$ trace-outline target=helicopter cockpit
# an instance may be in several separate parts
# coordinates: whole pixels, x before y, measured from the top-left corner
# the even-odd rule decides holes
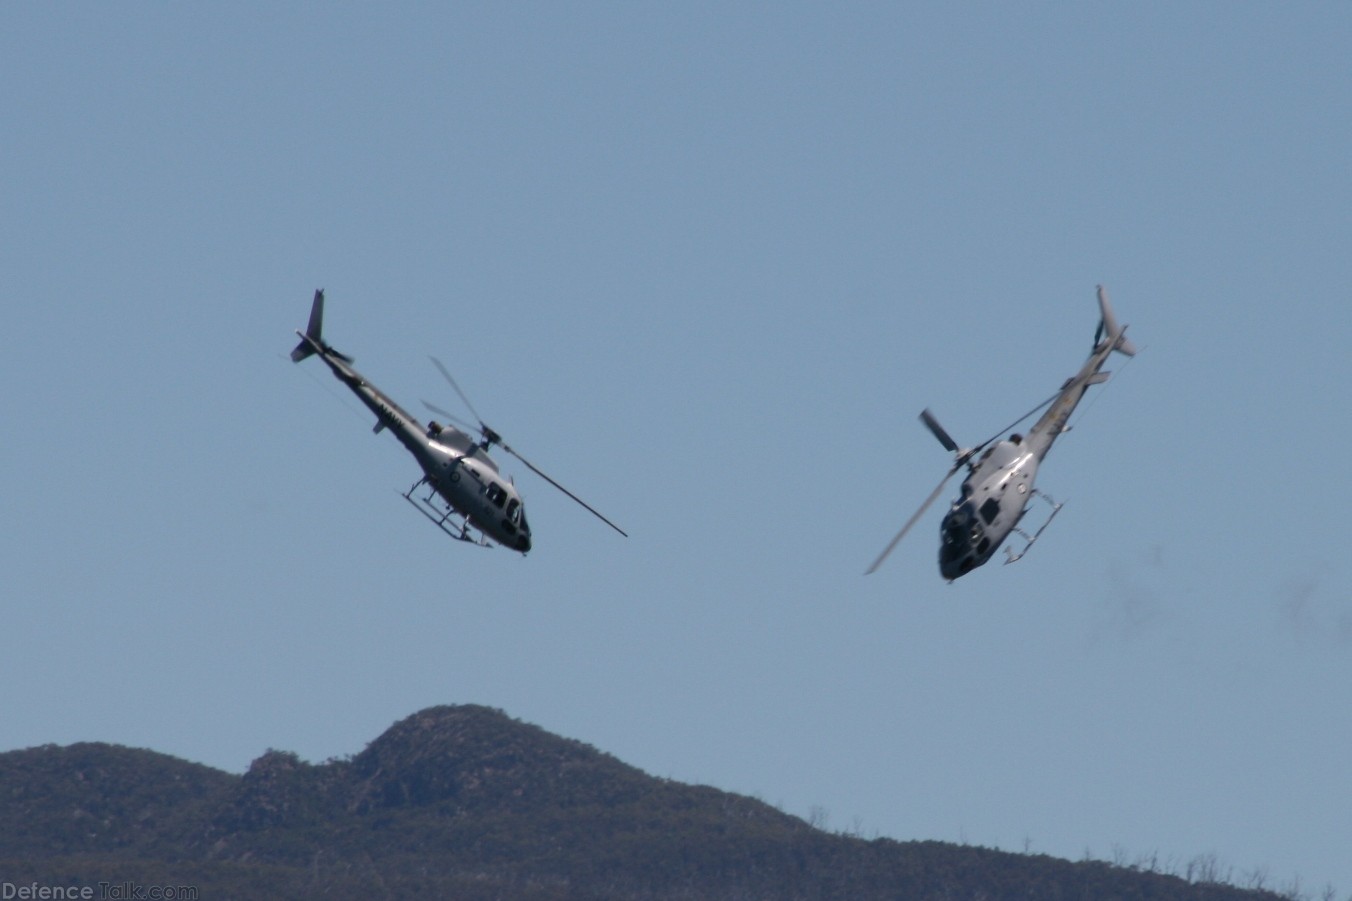
[[[972,503],[964,498],[950,510],[943,520],[941,525],[940,568],[942,576],[951,580],[967,573],[984,561],[991,549],[990,539],[985,535],[983,524],[977,515]]]
[[[526,551],[530,546],[530,529],[525,518],[524,507],[519,498],[503,484],[489,480],[483,489],[483,493],[491,504],[502,511],[498,521],[501,528],[511,540],[507,543],[513,544],[517,550]]]
[[[941,527],[940,568],[942,575],[951,581],[983,564],[992,556],[1021,515],[1016,509],[1007,510],[1001,505],[1008,499],[1018,498],[1018,510],[1022,509],[1022,499],[1027,495],[1037,468],[1036,458],[1023,446],[1022,437],[1016,433],[1010,439],[989,447],[971,467],[971,473],[961,486],[961,494],[944,518]]]

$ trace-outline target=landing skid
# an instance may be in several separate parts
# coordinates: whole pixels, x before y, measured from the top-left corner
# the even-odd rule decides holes
[[[482,547],[492,547],[492,543],[483,537],[475,538],[469,532],[470,526],[468,518],[464,517],[462,522],[457,523],[449,521],[453,515],[457,515],[453,508],[441,501],[447,507],[443,513],[432,501],[440,499],[426,477],[413,484],[407,492],[400,495],[451,538]],[[429,493],[426,498],[414,497],[414,493],[422,484],[429,484]]]
[[[1009,558],[1004,561],[1005,565],[1018,561],[1025,555],[1058,513],[1064,504],[1053,501],[1051,497],[1040,491],[1034,489],[1032,495],[1045,501],[1052,507],[1052,511],[1038,530],[1030,537],[1026,531],[1016,527],[1013,531],[1018,533],[1026,542],[1022,550],[1016,554],[1010,546],[1006,545],[1005,550]]]

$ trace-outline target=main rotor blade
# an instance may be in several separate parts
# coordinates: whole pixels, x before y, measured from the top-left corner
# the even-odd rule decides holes
[[[433,364],[456,392],[479,423],[482,429],[484,426],[484,421],[466,395],[461,389],[444,365],[435,357],[428,356]]]
[[[541,470],[509,446],[500,443],[500,447],[505,451],[518,459],[531,470],[600,519],[624,537],[629,537],[626,533],[602,514]]]
[[[477,428],[460,417],[450,413],[442,408],[425,400],[422,400],[423,405],[432,412],[446,419],[457,426],[473,431]]]
[[[1054,394],[1004,428],[994,434],[994,435],[972,449],[971,454],[975,454],[1027,419],[1047,406],[1060,396],[1060,391]]]
[[[948,482],[967,460],[1007,432],[1054,401],[1059,396],[1057,392],[990,438],[970,450],[962,451],[927,408],[920,414],[921,420],[947,450],[959,454],[958,459],[936,487],[866,571],[866,575],[875,572],[920,518],[940,495]]]
[[[945,448],[951,452],[958,452],[959,448],[957,444],[940,424],[928,408],[925,408],[920,415],[921,420]]]
[[[948,472],[920,507],[911,517],[867,570],[865,574],[871,574],[876,571],[897,545],[925,512],[939,496],[948,482],[961,466],[960,460]]]

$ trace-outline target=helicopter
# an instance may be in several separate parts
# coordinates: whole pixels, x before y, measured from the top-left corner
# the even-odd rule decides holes
[[[622,535],[628,537],[618,526],[531,463],[503,441],[501,435],[484,422],[448,370],[435,358],[430,359],[478,421],[478,439],[470,433],[477,428],[462,421],[463,429],[433,421],[424,426],[352,367],[354,359],[334,349],[322,339],[324,291],[315,291],[307,329],[295,333],[302,339],[289,356],[297,363],[318,354],[336,378],[348,387],[376,417],[375,434],[387,428],[416,459],[424,475],[401,495],[451,538],[487,548],[497,544],[525,554],[532,548],[532,534],[521,497],[512,479],[501,477],[498,464],[488,456],[489,447],[499,447]],[[456,417],[425,401],[424,406],[453,422]],[[424,486],[428,489],[426,497],[414,493]]]
[[[1109,373],[1100,370],[1114,351],[1132,357],[1138,349],[1125,335],[1126,325],[1118,325],[1104,286],[1096,288],[1101,315],[1090,356],[1076,375],[1068,379],[1054,395],[987,440],[971,448],[960,448],[927,407],[920,415],[920,419],[945,449],[955,454],[955,460],[943,479],[865,572],[873,574],[941,493],[951,477],[967,464],[969,472],[941,524],[939,559],[940,573],[949,583],[987,562],[1011,534],[1016,533],[1027,542],[1019,552],[1007,546],[1006,565],[1023,558],[1063,506],[1033,486],[1038,468],[1058,436],[1069,429],[1067,421],[1090,386],[1108,381]],[[1050,504],[1050,514],[1033,536],[1018,527],[1035,496]],[[997,442],[998,437],[1050,404],[1025,437],[1017,433]]]

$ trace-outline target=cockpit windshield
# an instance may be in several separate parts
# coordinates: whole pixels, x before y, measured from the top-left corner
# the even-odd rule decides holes
[[[968,533],[971,528],[980,528],[973,514],[972,505],[964,502],[950,511],[945,517],[942,524],[942,538],[941,557],[954,558],[965,552],[968,546]]]
[[[973,569],[991,548],[990,538],[985,533],[981,518],[971,502],[965,499],[953,507],[944,518],[941,528],[940,565],[941,572],[949,579],[957,578]]]
[[[985,536],[982,522],[973,506],[970,502],[964,502],[950,510],[944,518],[941,529],[941,542],[940,557],[945,560],[955,560],[973,550],[983,554],[990,545],[989,539]]]

